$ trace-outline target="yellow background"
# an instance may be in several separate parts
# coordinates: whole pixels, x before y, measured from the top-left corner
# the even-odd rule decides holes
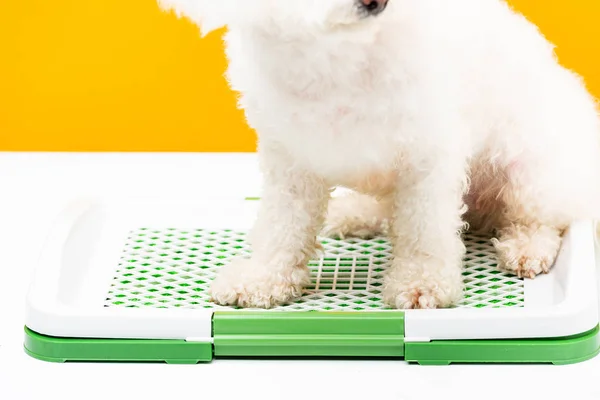
[[[0,150],[101,151],[255,151],[255,136],[245,125],[242,113],[236,109],[235,97],[228,89],[223,76],[225,65],[219,33],[200,40],[196,26],[159,11],[154,0],[0,0]],[[514,6],[525,13],[557,46],[561,62],[584,76],[595,95],[600,97],[600,0],[511,0]]]

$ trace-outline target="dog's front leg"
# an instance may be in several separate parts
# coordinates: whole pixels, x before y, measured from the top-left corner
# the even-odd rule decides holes
[[[401,309],[447,307],[461,299],[463,286],[462,273],[462,264],[465,248],[460,236],[463,225],[462,216],[464,209],[462,199],[466,184],[465,173],[461,160],[450,157],[440,157],[431,161],[425,169],[415,168],[399,177],[398,188],[395,197],[391,234],[394,248],[394,261],[386,276],[383,295],[386,303],[393,307]]]
[[[329,191],[323,180],[317,176],[297,166],[286,152],[279,147],[269,147],[263,145],[259,152],[264,179],[263,194],[257,218],[249,239],[252,247],[252,255],[250,259],[237,259],[222,269],[212,285],[211,294],[213,301],[219,304],[244,307],[269,308],[285,303],[300,296],[303,290],[310,282],[310,274],[307,264],[310,258],[314,255],[316,247],[316,235],[322,226],[329,196]]]

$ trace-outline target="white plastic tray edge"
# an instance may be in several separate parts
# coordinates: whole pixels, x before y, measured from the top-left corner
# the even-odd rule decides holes
[[[28,328],[45,335],[58,337],[87,338],[161,339],[184,339],[191,338],[195,341],[212,341],[212,310],[160,309],[146,309],[142,310],[111,308],[78,308],[66,306],[60,302],[57,291],[64,245],[73,227],[99,201],[89,200],[81,200],[67,207],[57,219],[45,243],[28,293],[26,305],[26,324]]]

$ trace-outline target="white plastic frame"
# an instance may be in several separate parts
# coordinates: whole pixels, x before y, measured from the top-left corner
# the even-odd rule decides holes
[[[28,296],[26,325],[38,333],[61,337],[86,338],[183,339],[198,341],[211,341],[212,310],[162,309],[140,308],[131,309],[103,307],[103,302],[128,233],[142,226],[162,227],[222,229],[249,229],[254,219],[258,202],[213,197],[182,201],[170,199],[85,200],[72,205],[59,217],[42,253]],[[565,237],[559,257],[551,273],[525,282],[525,306],[520,308],[423,310],[409,310],[405,312],[405,342],[451,339],[491,339],[560,337],[578,334],[594,328],[598,323],[598,306],[592,222],[578,222],[572,225]]]

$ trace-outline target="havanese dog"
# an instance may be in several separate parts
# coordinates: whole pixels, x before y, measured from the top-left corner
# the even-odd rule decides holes
[[[224,266],[210,288],[212,298],[217,304],[267,309],[296,299],[311,281],[307,262],[317,253],[318,236],[367,237],[386,235],[392,243],[394,259],[386,273],[383,295],[385,303],[397,309],[450,307],[463,297],[462,263],[466,250],[461,237],[466,228],[491,233],[501,269],[528,279],[551,270],[566,230],[573,221],[600,219],[600,121],[596,103],[580,77],[559,64],[553,47],[537,27],[501,0],[159,0],[161,5],[195,21],[204,33],[226,26],[225,47],[229,62],[227,77],[252,128],[258,135],[258,156],[263,177],[262,197],[257,218],[249,238],[253,255]],[[332,189],[340,187],[350,190],[342,196],[332,196]]]

